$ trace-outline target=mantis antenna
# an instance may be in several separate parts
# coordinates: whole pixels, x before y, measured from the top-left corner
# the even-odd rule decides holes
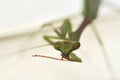
[[[45,45],[40,45],[29,48],[25,49],[22,49],[20,52],[28,51],[29,50],[37,48],[47,46],[52,44],[43,44]]]

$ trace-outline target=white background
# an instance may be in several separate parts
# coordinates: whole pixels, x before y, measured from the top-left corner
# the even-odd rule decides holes
[[[107,0],[107,2],[103,4],[101,9],[100,10],[98,19],[93,23],[95,23],[105,45],[105,46],[114,72],[112,76],[110,71],[111,71],[106,65],[100,46],[90,28],[87,28],[83,34],[80,42],[81,42],[82,45],[80,49],[75,52],[78,56],[82,58],[83,62],[83,63],[64,62],[47,59],[41,58],[34,58],[30,56],[33,54],[39,54],[48,55],[52,56],[59,57],[59,52],[55,50],[50,46],[43,47],[32,50],[26,52],[26,54],[19,53],[15,52],[19,49],[24,46],[24,45],[27,41],[28,37],[13,39],[2,41],[0,43],[0,80],[69,80],[111,80],[119,80],[120,68],[119,60],[120,54],[120,36],[119,38],[120,30],[120,18],[118,8],[119,10],[118,2],[120,1],[115,0],[111,3],[113,3],[112,7],[108,5],[109,0]],[[42,23],[72,14],[80,12],[82,9],[82,1],[76,0],[0,0],[0,37],[5,35],[14,34],[25,32],[39,27],[43,24]],[[28,47],[30,46],[39,45],[45,44],[46,42],[42,40],[43,33],[48,34],[54,34],[49,30],[51,29],[46,29],[40,34],[31,41]],[[75,21],[74,19],[74,25],[79,24],[76,19]],[[82,19],[81,15],[80,17],[80,21]]]

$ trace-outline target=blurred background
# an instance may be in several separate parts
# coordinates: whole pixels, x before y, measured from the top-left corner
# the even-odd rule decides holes
[[[120,58],[120,35],[119,37],[120,31],[120,5],[119,0],[102,0],[102,3],[98,14],[98,18],[94,21],[94,23],[102,39],[105,46],[106,52],[107,50],[107,55],[109,59],[112,69],[108,67],[103,55],[103,53],[99,44],[90,26],[84,31],[82,37],[80,41],[82,45],[80,49],[75,51],[75,52],[78,56],[82,58],[83,62],[82,63],[70,62],[65,62],[48,59],[44,58],[40,58],[32,57],[33,54],[37,54],[46,55],[52,56],[60,58],[60,52],[54,50],[52,46],[46,46],[34,49],[24,52],[21,53],[20,50],[39,45],[47,44],[47,42],[43,40],[43,36],[46,35],[54,35],[53,29],[48,27],[42,30],[37,34],[32,36],[32,32],[36,31],[36,30],[40,29],[41,25],[50,21],[66,17],[71,15],[75,16],[74,17],[71,21],[74,28],[72,29],[76,29],[82,20],[83,18],[81,11],[82,13],[83,4],[83,0],[0,0],[0,80],[69,80],[120,80],[120,62],[119,64]],[[56,28],[62,24],[60,22],[59,24],[55,24]]]

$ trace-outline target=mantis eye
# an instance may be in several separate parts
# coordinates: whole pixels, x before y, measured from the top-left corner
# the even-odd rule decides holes
[[[61,42],[56,42],[55,44],[54,42],[54,47],[56,50],[60,50],[61,44]]]
[[[73,50],[75,50],[79,48],[81,44],[78,42],[73,42]]]

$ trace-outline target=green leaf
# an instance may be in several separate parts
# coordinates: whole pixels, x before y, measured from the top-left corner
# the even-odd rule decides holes
[[[93,20],[97,17],[97,13],[101,2],[101,0],[84,0],[84,4],[83,15],[91,20]]]
[[[77,57],[74,53],[70,53],[70,56],[69,54],[71,61],[79,62],[82,62],[81,58]]]

